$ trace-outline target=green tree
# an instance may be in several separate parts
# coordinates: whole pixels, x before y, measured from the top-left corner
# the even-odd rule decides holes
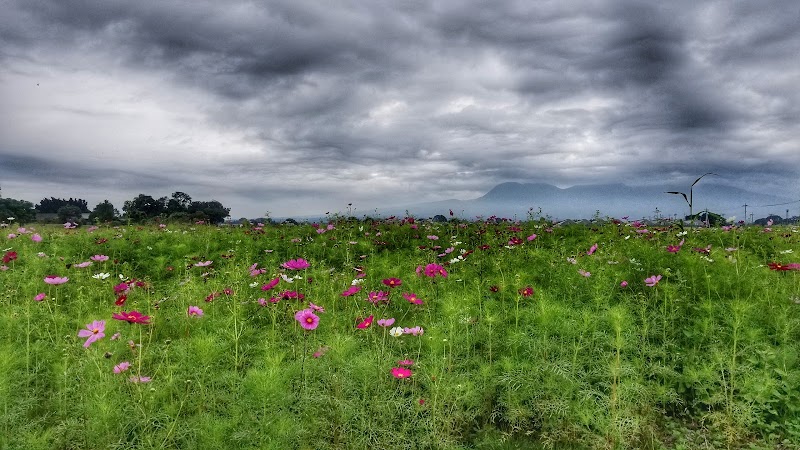
[[[187,211],[194,217],[202,217],[203,219],[215,224],[222,223],[229,214],[230,212],[230,208],[226,208],[219,202],[215,200],[210,201],[192,202]]]
[[[4,222],[9,221],[10,216],[14,218],[13,220],[21,224],[24,224],[35,220],[35,211],[34,206],[31,202],[9,198],[0,198],[0,222]]]
[[[104,202],[97,204],[92,212],[89,217],[89,220],[94,223],[110,222],[114,220],[119,216],[119,212],[114,207],[108,200],[104,200]]]
[[[166,206],[166,210],[167,214],[184,213],[188,211],[188,207],[192,204],[192,198],[187,194],[183,192],[177,191],[171,194],[171,198],[167,201]]]
[[[140,194],[132,200],[125,201],[123,208],[126,218],[133,221],[143,221],[160,216],[164,211],[164,205],[160,201],[155,199],[151,196],[143,194]]]
[[[80,207],[71,204],[63,206],[58,209],[57,213],[59,220],[63,223],[69,222],[78,223],[82,220],[82,212]]]

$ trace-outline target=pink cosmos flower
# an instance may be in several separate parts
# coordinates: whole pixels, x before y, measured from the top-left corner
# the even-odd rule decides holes
[[[408,301],[413,304],[420,305],[424,303],[416,294],[412,293],[403,293],[402,296]]]
[[[49,275],[44,278],[44,282],[51,285],[58,285],[66,283],[69,279],[66,277],[59,277],[55,275]]]
[[[113,371],[113,373],[118,374],[124,372],[128,370],[131,364],[127,361],[118,364],[114,366]]]
[[[377,304],[383,302],[388,302],[389,298],[389,292],[379,291],[372,291],[368,293],[368,301],[374,304]]]
[[[346,297],[352,296],[361,290],[361,286],[354,285],[349,288],[341,293],[341,296]]]
[[[410,327],[404,327],[403,329],[403,333],[406,334],[410,334],[415,336],[419,336],[425,333],[423,328],[419,326],[408,328]]]
[[[430,240],[438,240],[439,238],[438,236],[434,235],[429,235],[426,237]]]
[[[652,287],[656,286],[661,279],[663,277],[660,275],[654,275],[644,280],[647,287]]]
[[[447,271],[445,270],[443,266],[433,263],[427,265],[422,270],[421,266],[417,268],[417,273],[423,272],[425,276],[432,278],[436,277],[438,275],[446,278],[448,275]]]
[[[628,282],[624,280],[620,283],[620,286],[624,288],[628,286]]]
[[[598,246],[596,243],[594,244],[593,244],[587,252],[587,256],[589,256],[591,255],[597,250]]]
[[[327,346],[322,346],[316,351],[312,354],[312,357],[317,358],[318,358],[324,355],[329,349],[329,347]]]
[[[202,317],[204,313],[202,309],[197,306],[189,306],[187,312],[188,316],[191,317]]]
[[[383,284],[391,288],[397,287],[401,285],[402,285],[402,281],[400,279],[393,277],[382,280]]]
[[[309,308],[310,309],[304,309],[299,311],[295,314],[295,318],[299,323],[301,327],[307,330],[313,330],[318,327],[319,321],[319,317],[315,315],[313,310]]]
[[[535,234],[533,234],[527,237],[528,242],[529,241],[532,241],[536,239],[537,237],[537,235]]]
[[[391,369],[391,373],[394,378],[400,379],[404,379],[409,377],[413,375],[413,373],[410,369],[402,367],[395,367]]]
[[[151,377],[139,376],[131,376],[129,379],[130,382],[135,383],[147,383],[151,381]]]
[[[302,270],[311,266],[305,259],[299,258],[297,259],[293,259],[283,263],[281,267],[291,270]]]
[[[357,325],[357,329],[365,329],[370,327],[374,319],[374,315],[370,315],[370,316],[361,322]]]
[[[80,268],[84,268],[89,266],[93,264],[92,261],[86,261],[84,262],[78,263],[73,265],[73,267]]]
[[[588,277],[587,278],[591,276],[591,273],[582,269],[580,269],[579,268],[578,273],[584,277]]]
[[[256,301],[258,302],[260,306],[265,307],[268,305],[267,300],[264,298],[260,298]]]
[[[0,271],[5,271],[9,270],[9,267],[3,264],[4,265],[0,265]]]
[[[42,301],[46,298],[46,294],[44,293],[38,293],[34,298],[34,300],[38,302]]]
[[[31,235],[31,239],[33,242],[37,242],[37,243],[42,241],[42,237],[38,234],[33,234]]]
[[[393,323],[394,325],[395,319],[393,318],[390,318],[386,319],[379,319],[377,322],[379,326],[384,327],[390,327]]]
[[[205,261],[203,261],[195,263],[193,266],[196,267],[205,267],[210,265],[213,264],[213,261],[209,260]]]
[[[86,329],[80,330],[77,336],[83,338],[88,338],[83,345],[86,349],[94,342],[104,337],[105,321],[101,320],[99,321],[94,321],[91,323],[86,325]]]
[[[280,277],[276,277],[266,284],[261,287],[261,291],[266,291],[271,289],[275,287],[279,282],[280,281]]]
[[[122,321],[126,321],[130,323],[149,324],[150,316],[146,316],[139,312],[134,310],[129,312],[122,311],[121,313],[114,313],[111,318]]]
[[[97,254],[99,255],[94,255],[89,258],[93,261],[99,262],[103,262],[109,260],[109,256],[105,255]]]

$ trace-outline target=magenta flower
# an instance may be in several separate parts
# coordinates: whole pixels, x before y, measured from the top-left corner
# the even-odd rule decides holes
[[[418,275],[421,271],[426,276],[432,278],[436,277],[438,275],[443,277],[447,277],[448,275],[447,271],[445,270],[443,266],[433,263],[425,265],[424,270],[420,265],[417,269]]]
[[[620,283],[620,287],[624,288],[628,286],[628,282],[624,280]]]
[[[400,379],[404,379],[409,377],[413,375],[413,373],[410,369],[402,367],[395,367],[391,369],[391,373],[394,378]]]
[[[374,315],[370,315],[370,316],[358,324],[357,327],[359,329],[365,329],[370,327],[374,319]]]
[[[534,290],[531,286],[527,286],[527,287],[520,289],[519,292],[523,297],[529,297],[533,295],[534,294]]]
[[[197,306],[189,306],[187,312],[188,316],[191,317],[202,317],[204,313],[202,309]]]
[[[377,322],[379,326],[384,327],[390,327],[393,323],[394,325],[395,319],[393,318],[390,318],[386,319],[379,319]]]
[[[261,291],[266,291],[271,289],[275,287],[279,282],[280,281],[280,277],[276,277],[266,284],[261,287]]]
[[[302,270],[311,266],[305,259],[299,258],[297,259],[293,259],[283,263],[281,267],[291,270]]]
[[[109,258],[110,257],[106,255],[102,255],[98,254],[99,255],[94,255],[89,258],[93,261],[100,262],[102,262],[107,261]]]
[[[413,304],[420,305],[424,303],[416,294],[412,293],[403,293],[402,296],[408,301]]]
[[[393,277],[382,280],[383,284],[391,288],[397,287],[401,285],[402,285],[402,281],[400,279]]]
[[[83,338],[88,338],[83,345],[86,349],[94,342],[104,337],[105,321],[101,320],[99,321],[94,321],[91,323],[86,325],[86,329],[80,330],[77,336]]]
[[[533,234],[527,237],[528,242],[529,241],[532,241],[536,239],[537,237],[537,235],[535,234]]]
[[[388,302],[389,298],[389,293],[382,291],[372,291],[368,293],[368,301],[374,304],[377,304],[383,302]]]
[[[353,285],[348,289],[342,292],[340,296],[346,297],[351,296],[355,294],[361,290],[361,286]]]
[[[39,302],[43,301],[46,297],[46,294],[44,293],[38,293],[34,298],[35,301]]]
[[[37,235],[36,233],[31,235],[31,239],[33,242],[37,242],[37,243],[42,241],[42,237],[38,234]]]
[[[130,366],[130,362],[124,361],[126,362],[122,362],[119,364],[115,365],[113,369],[113,373],[118,374],[124,372],[128,370]]]
[[[295,318],[299,323],[301,327],[307,330],[314,330],[318,325],[319,321],[319,317],[315,315],[313,309],[304,309],[299,311],[295,314]]]
[[[312,302],[309,302],[309,308],[313,310],[315,312],[322,313],[326,312],[325,311],[324,307],[317,305]]]
[[[69,279],[66,277],[59,277],[55,275],[49,275],[44,278],[44,282],[51,285],[58,285],[66,283]]]
[[[111,318],[122,321],[126,321],[130,323],[149,324],[150,316],[146,316],[136,310],[128,312],[122,311],[120,314],[114,313]]]
[[[661,279],[663,277],[660,275],[654,275],[644,280],[647,287],[652,287],[656,286]]]

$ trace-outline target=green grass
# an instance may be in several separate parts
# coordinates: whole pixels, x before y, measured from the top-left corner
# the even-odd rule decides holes
[[[322,235],[310,226],[267,226],[262,229],[140,226],[64,229],[37,227],[43,241],[36,244],[27,233],[8,240],[4,229],[2,255],[17,252],[0,277],[0,449],[276,448],[319,449],[595,449],[800,448],[800,270],[774,271],[768,262],[794,263],[800,258],[798,231],[789,227],[687,230],[661,227],[642,234],[626,222],[551,228],[546,222],[409,224],[401,221],[369,222],[341,221]],[[311,302],[326,308],[316,329],[304,331],[293,316]],[[106,320],[105,337],[85,348],[77,333],[93,320]],[[424,335],[392,337],[376,320],[392,317],[398,327],[424,327]],[[136,310],[152,317],[149,325],[124,323],[110,317],[121,310]],[[411,378],[395,380],[389,372],[401,359],[413,359]],[[123,280],[139,279],[120,308],[113,287]],[[417,276],[417,266],[444,264],[448,277]],[[281,269],[285,260],[304,258],[312,265],[301,272]],[[368,291],[391,291],[389,303],[374,305],[366,300]],[[358,268],[364,273],[359,294],[340,296],[356,278]],[[287,289],[304,294],[305,300],[268,301]],[[297,278],[264,292],[260,287],[279,275]],[[99,253],[111,258],[81,269],[75,265]],[[68,276],[68,283],[52,287],[43,281],[46,275]],[[403,292],[415,292],[425,303],[415,306],[401,297]],[[390,289],[380,282],[390,276],[402,279],[401,287]],[[190,304],[205,310],[201,318],[187,317]],[[371,314],[376,321],[366,330],[355,325]],[[645,286],[645,277],[663,275],[656,287]],[[253,278],[248,269],[255,263],[267,272]],[[129,371],[115,375],[112,368],[127,360]],[[665,249],[683,239],[686,243],[677,254]],[[149,383],[131,383],[130,376],[152,377]],[[528,286],[535,291],[529,298],[519,292]],[[207,259],[214,263],[206,268],[194,265]],[[707,255],[691,249],[712,246]],[[92,276],[109,272],[107,280]]]

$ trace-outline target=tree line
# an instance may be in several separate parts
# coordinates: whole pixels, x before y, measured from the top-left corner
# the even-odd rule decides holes
[[[86,199],[64,199],[52,197],[43,199],[36,205],[28,201],[0,197],[0,221],[15,221],[21,223],[35,222],[38,213],[40,218],[45,215],[51,220],[57,219],[62,223],[68,222],[83,223],[83,214],[88,213],[88,223],[105,223],[118,221],[145,222],[155,220],[177,222],[194,222],[202,220],[209,223],[218,224],[223,222],[230,212],[230,208],[226,208],[218,200],[196,201],[186,193],[178,191],[169,196],[157,198],[144,194],[140,194],[130,200],[124,201],[121,214],[108,199],[98,204],[90,212]]]

